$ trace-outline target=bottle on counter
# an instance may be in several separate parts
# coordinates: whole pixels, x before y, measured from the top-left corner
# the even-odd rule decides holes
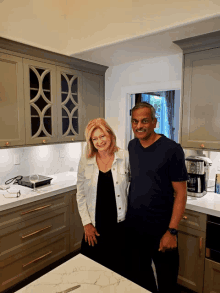
[[[216,174],[215,185],[215,193],[220,194],[220,174]]]

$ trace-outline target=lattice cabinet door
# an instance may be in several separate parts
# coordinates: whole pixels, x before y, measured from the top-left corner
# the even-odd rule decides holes
[[[44,144],[53,142],[57,142],[57,127],[56,98],[56,66],[49,64],[36,61],[32,60],[25,59],[23,60],[24,66],[24,80],[25,102],[25,110],[26,132],[26,144]]]
[[[84,129],[82,129],[81,124],[81,112],[82,78],[81,73],[78,71],[70,69],[63,67],[57,67],[57,104],[58,126],[58,140],[61,142],[79,141],[83,140],[83,133]]]

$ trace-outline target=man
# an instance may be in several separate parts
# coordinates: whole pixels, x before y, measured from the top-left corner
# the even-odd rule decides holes
[[[156,126],[157,120],[155,116],[155,110],[152,105],[143,102],[136,105],[132,110],[132,128],[136,138],[130,141],[128,146],[131,172],[131,181],[128,198],[128,208],[126,217],[127,237],[127,243],[126,247],[130,257],[129,262],[125,265],[129,267],[126,277],[137,283],[152,292],[158,292],[151,264],[153,259],[155,265],[159,292],[177,292],[176,287],[179,264],[179,258],[177,246],[177,234],[178,225],[184,212],[186,201],[186,182],[188,178],[185,164],[184,153],[180,145],[161,134],[155,133],[154,129]]]

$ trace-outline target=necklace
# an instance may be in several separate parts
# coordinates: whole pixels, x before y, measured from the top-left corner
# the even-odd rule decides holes
[[[110,161],[112,157],[112,156],[111,154],[110,158],[107,163],[104,163],[100,156],[97,157],[101,160],[103,164],[107,166]]]

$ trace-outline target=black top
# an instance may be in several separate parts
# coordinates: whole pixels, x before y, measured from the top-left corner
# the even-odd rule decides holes
[[[128,203],[128,210],[126,219],[130,220],[131,224],[142,231],[146,231],[153,235],[159,235],[167,230],[171,218],[174,200],[174,190],[172,186],[172,181],[186,181],[188,178],[185,162],[184,153],[181,146],[163,135],[151,145],[146,148],[143,147],[137,138],[130,141],[128,146],[131,170],[131,182],[129,190]]]
[[[117,223],[117,208],[116,203],[114,186],[112,174],[111,170],[109,170],[109,171],[105,173],[99,170],[99,174],[97,188],[96,210],[95,216],[96,220],[96,227],[97,231],[101,234],[102,230],[104,233],[110,230],[114,228]]]

